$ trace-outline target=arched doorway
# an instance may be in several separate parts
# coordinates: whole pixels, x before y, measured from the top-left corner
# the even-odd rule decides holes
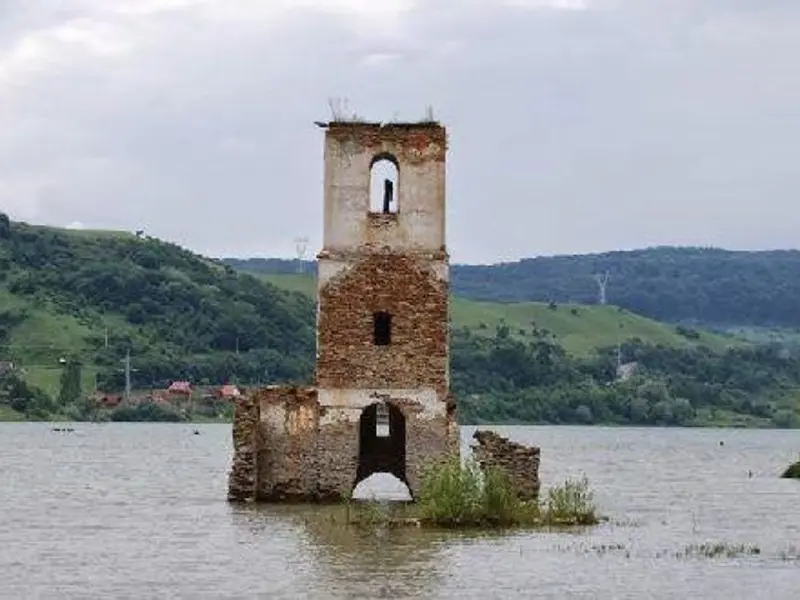
[[[389,499],[408,500],[412,499],[406,476],[406,421],[402,411],[391,403],[377,402],[366,407],[361,414],[359,428],[359,458],[356,478],[354,484],[354,497],[369,497]],[[360,484],[370,478],[370,490],[362,490],[359,494],[357,488],[364,488]],[[371,477],[380,473],[382,477]]]

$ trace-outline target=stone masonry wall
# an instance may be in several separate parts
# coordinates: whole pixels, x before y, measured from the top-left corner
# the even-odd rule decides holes
[[[359,462],[359,421],[363,409],[355,407],[327,407],[319,405],[317,388],[275,386],[259,390],[237,400],[233,425],[234,449],[233,467],[229,476],[229,501],[308,502],[340,501],[349,498],[355,485]],[[432,417],[424,415],[423,407],[413,402],[397,399],[391,401],[401,412],[405,421],[405,474],[412,497],[416,497],[419,487],[419,472],[428,461],[458,452],[458,426],[451,411]]]
[[[383,150],[396,149],[397,159],[403,163],[414,164],[431,161],[445,162],[447,148],[447,136],[445,128],[436,123],[392,123],[380,124],[341,122],[328,123],[327,137],[347,146],[349,155],[367,152],[375,153]]]
[[[529,447],[509,440],[491,431],[477,430],[473,436],[478,442],[473,448],[475,457],[482,468],[500,468],[505,470],[510,477],[513,485],[517,488],[520,497],[524,500],[537,500],[539,495],[540,483],[538,474],[540,458],[540,449],[536,447]]]
[[[248,395],[237,398],[235,403],[232,433],[234,454],[232,466],[229,476],[228,500],[238,502],[255,501],[257,482],[257,456],[260,444],[258,432],[260,419],[259,403],[254,395]]]
[[[309,387],[272,386],[256,392],[261,411],[260,434],[261,443],[258,452],[258,470],[257,499],[267,501],[295,501],[314,500],[317,496],[317,472],[316,463],[319,408],[316,389]]]
[[[328,282],[320,291],[318,313],[318,351],[316,375],[317,384],[320,388],[435,389],[443,401],[447,395],[448,369],[448,283],[437,278],[430,267],[430,261],[417,260],[413,256],[377,253],[366,256]],[[377,347],[373,342],[373,313],[387,311],[391,316],[391,344]]]
[[[321,413],[327,417],[325,424],[321,425],[318,433],[316,458],[317,484],[316,498],[320,501],[336,501],[350,498],[355,482],[358,465],[359,433],[359,422],[360,410],[354,409],[321,407]]]

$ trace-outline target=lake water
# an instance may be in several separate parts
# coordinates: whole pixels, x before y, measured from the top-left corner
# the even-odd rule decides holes
[[[514,439],[542,447],[541,475],[545,488],[570,476],[588,475],[602,513],[612,520],[588,531],[568,533],[452,534],[411,529],[363,531],[338,525],[319,517],[320,508],[230,506],[225,500],[231,445],[229,425],[196,426],[159,424],[74,424],[74,433],[56,433],[46,424],[0,424],[0,597],[5,598],[482,598],[773,598],[800,599],[800,482],[778,479],[779,473],[800,453],[800,431],[774,431],[544,427],[495,428]],[[686,554],[686,547],[706,542],[756,546],[760,553],[713,558]],[[463,429],[463,440],[468,445],[472,429]]]

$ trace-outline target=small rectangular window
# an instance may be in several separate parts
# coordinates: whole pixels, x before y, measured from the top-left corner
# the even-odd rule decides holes
[[[391,315],[386,312],[378,312],[373,314],[374,326],[374,345],[389,345],[391,341]]]

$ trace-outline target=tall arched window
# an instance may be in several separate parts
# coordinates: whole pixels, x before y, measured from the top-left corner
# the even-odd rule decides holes
[[[398,194],[399,172],[396,159],[391,154],[379,154],[372,161],[370,173],[370,212],[389,214],[398,212]]]

